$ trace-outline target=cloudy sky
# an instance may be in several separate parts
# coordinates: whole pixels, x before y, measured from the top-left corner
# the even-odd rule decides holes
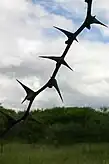
[[[26,94],[22,87],[17,83],[16,79],[18,79],[26,85],[35,91],[37,90],[45,84],[51,75],[55,67],[55,62],[46,59],[42,59],[37,56],[42,55],[50,55],[61,56],[66,46],[65,44],[66,36],[54,28],[52,26],[57,26],[73,32],[75,32],[84,21],[87,4],[82,0],[12,0],[4,0],[0,2],[0,58],[1,56],[0,65],[0,101],[5,107],[19,110],[25,110],[27,106],[28,101],[21,105],[21,102]],[[54,88],[46,90],[37,96],[33,104],[32,109],[37,108],[50,108],[56,106],[90,106],[94,107],[107,106],[109,105],[109,28],[102,27],[98,25],[93,25],[90,31],[86,29],[78,36],[79,43],[75,42],[72,45],[65,59],[74,70],[74,73],[62,65],[56,77],[65,103],[62,102]],[[109,4],[108,0],[93,0],[93,4],[92,15],[96,15],[98,19],[108,25],[109,25]]]

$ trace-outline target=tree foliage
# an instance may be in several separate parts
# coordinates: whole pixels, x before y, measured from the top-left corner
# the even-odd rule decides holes
[[[77,142],[108,142],[109,140],[109,114],[108,109],[99,110],[98,111],[89,107],[72,107],[66,108],[62,107],[62,108],[57,107],[57,108],[48,109],[44,110],[35,110],[30,113],[30,115],[27,120],[24,121],[20,123],[14,127],[12,129],[6,136],[6,140],[9,141],[15,140],[28,143],[36,143],[57,144],[71,144]],[[17,119],[18,118],[24,113],[22,112],[18,112],[17,114],[14,110],[8,109],[6,109],[1,106],[0,109],[4,111],[8,114]],[[0,133],[2,133],[7,127],[7,119],[0,112]]]

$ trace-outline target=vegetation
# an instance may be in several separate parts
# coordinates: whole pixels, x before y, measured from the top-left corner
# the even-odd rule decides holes
[[[10,164],[14,163],[19,164],[36,164],[34,163],[41,164],[109,164],[109,144],[78,144],[70,146],[61,146],[60,148],[56,148],[52,146],[37,145],[35,146],[34,147],[28,144],[9,144],[5,146],[5,150],[3,154],[1,155],[0,156],[0,164]]]
[[[25,121],[20,123],[14,127],[9,132],[5,137],[4,141],[7,142],[14,141],[24,143],[33,143],[42,144],[54,144],[55,146],[66,145],[74,144],[76,142],[108,142],[109,140],[109,115],[108,108],[102,108],[98,111],[89,107],[83,107],[77,108],[79,107],[60,108],[56,108],[43,110],[35,110],[31,112],[29,117]],[[7,118],[2,114],[0,112],[0,133],[1,133],[7,128],[8,124]],[[24,114],[21,111],[17,113],[15,111],[8,109],[6,109],[1,106],[0,109],[17,119],[21,117]],[[32,120],[35,119],[36,121]]]
[[[24,121],[18,124],[9,131],[5,137],[0,139],[1,145],[0,164],[9,164],[13,163],[20,164],[35,164],[33,163],[42,164],[93,164],[108,164],[109,162],[109,115],[108,108],[104,107],[98,110],[93,109],[89,107],[79,107],[81,108],[74,107],[66,108],[57,108],[41,110],[35,110],[31,112],[28,118]],[[16,119],[20,118],[24,113],[20,111],[18,113],[13,110],[9,109],[5,109],[1,105],[0,110],[8,114]],[[8,127],[9,123],[6,117],[0,112],[0,134]]]

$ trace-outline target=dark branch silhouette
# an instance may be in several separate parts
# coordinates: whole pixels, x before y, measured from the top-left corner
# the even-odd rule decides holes
[[[87,8],[87,13],[86,18],[85,20],[75,33],[72,33],[60,28],[53,26],[65,34],[68,38],[69,39],[65,42],[67,45],[61,57],[62,58],[64,58],[62,59],[63,61],[65,57],[71,45],[76,38],[84,29],[86,27],[90,29],[90,25],[94,23],[103,25],[107,27],[107,26],[98,21],[95,17],[96,16],[91,16],[92,1],[93,0],[85,0],[85,3],[86,1],[88,5]],[[52,75],[52,78],[56,78],[55,77],[62,63],[58,62],[56,63],[56,67]]]
[[[33,115],[30,115],[29,114],[30,108],[32,104],[33,101],[30,101],[30,102],[25,113],[21,118],[17,120],[13,117],[9,115],[1,110],[0,109],[0,113],[1,113],[7,118],[8,122],[8,127],[4,130],[0,136],[0,138],[2,138],[7,134],[9,130],[13,128],[13,126],[14,126],[22,121],[25,121],[28,115],[29,115],[29,116],[29,120],[35,121],[36,123],[41,124],[41,123],[42,122],[38,121],[31,116]]]
[[[77,37],[84,29],[85,28],[91,29],[91,24],[99,24],[103,26],[107,27],[106,25],[99,21],[96,17],[91,15],[92,4],[92,0],[85,0],[85,1],[87,4],[87,12],[85,20],[82,24],[77,30],[77,31],[73,33],[58,27],[54,26],[54,27],[62,32],[67,36],[68,40],[64,43],[67,44],[67,45],[63,53],[60,57],[52,56],[41,56],[39,57],[46,58],[56,61],[56,66],[52,74],[50,79],[48,80],[46,84],[42,86],[39,90],[35,92],[22,83],[18,80],[17,80],[24,89],[25,90],[27,95],[26,96],[22,102],[22,103],[26,100],[30,101],[28,106],[27,109],[24,114],[21,118],[17,120],[5,113],[1,111],[0,112],[6,116],[8,120],[9,124],[8,128],[2,133],[1,137],[2,137],[16,124],[23,120],[24,121],[28,116],[29,115],[31,106],[36,96],[47,88],[51,88],[54,87],[57,91],[62,101],[63,101],[63,99],[60,92],[57,82],[55,77],[56,77],[57,74],[59,69],[62,64],[69,68],[69,69],[73,71],[71,67],[68,65],[64,59],[74,40],[76,40],[78,43]],[[34,118],[33,120],[35,121]]]
[[[19,123],[20,123],[20,122],[25,120],[29,114],[29,112],[33,101],[32,99],[29,103],[29,104],[26,111],[23,116],[19,119],[17,120],[11,116],[10,116],[2,111],[0,110],[1,113],[5,116],[6,116],[6,117],[8,120],[8,126],[4,132],[0,135],[0,138],[2,138],[7,134],[10,129],[12,129],[12,127]]]
[[[33,104],[32,103],[34,99],[37,95],[48,87],[51,88],[53,86],[54,86],[60,96],[62,101],[63,101],[61,94],[58,87],[57,82],[55,78],[59,69],[61,65],[62,64],[63,64],[68,67],[68,68],[72,70],[69,66],[65,61],[64,59],[70,47],[74,40],[78,41],[77,40],[76,37],[82,32],[84,28],[90,26],[90,24],[94,23],[95,19],[94,17],[92,23],[91,20],[88,18],[92,17],[91,14],[92,0],[85,0],[85,3],[86,1],[88,5],[87,8],[87,15],[85,20],[78,30],[74,33],[72,33],[63,29],[59,28],[55,26],[53,26],[65,34],[68,38],[69,39],[65,42],[67,45],[61,57],[47,57],[41,56],[44,58],[48,58],[56,61],[57,62],[56,65],[54,72],[53,72],[51,77],[45,85],[37,91],[35,92],[30,89],[20,82],[21,81],[16,80],[20,83],[27,93],[27,95],[23,101],[24,102],[25,100],[29,100],[31,103],[29,104]],[[31,109],[29,107],[28,109],[25,114],[28,113],[27,111]],[[31,105],[29,106],[31,107]]]
[[[28,107],[25,113],[26,117],[25,115],[26,118],[29,113],[28,111],[29,111],[33,101],[37,95],[43,91],[48,87],[51,88],[51,82],[53,81],[52,87],[53,86],[54,86],[58,93],[62,101],[63,101],[63,99],[61,95],[60,91],[58,87],[57,82],[55,78],[56,75],[62,63],[63,64],[64,62],[64,66],[65,65],[71,69],[68,65],[64,60],[65,57],[70,47],[74,40],[78,41],[77,40],[76,38],[79,34],[85,27],[84,23],[83,23],[78,30],[74,33],[69,32],[65,30],[61,29],[57,27],[54,27],[60,30],[66,34],[68,38],[68,41],[66,43],[67,45],[61,57],[60,56],[61,61],[60,63],[60,60],[57,60],[56,67],[53,73],[52,74],[51,78],[48,81],[48,82],[37,91],[35,92],[33,91],[29,88],[23,84],[18,80],[17,80],[22,86],[25,90],[27,94],[27,95],[23,101],[22,103],[26,100],[30,101],[30,105],[31,104],[29,108]]]
[[[86,18],[84,22],[85,27],[90,30],[91,28],[91,24],[99,24],[103,26],[108,27],[108,26],[99,21],[96,17],[97,16],[92,16],[91,14],[92,4],[92,0],[85,0],[85,2],[86,2],[88,6],[87,9],[87,13]]]

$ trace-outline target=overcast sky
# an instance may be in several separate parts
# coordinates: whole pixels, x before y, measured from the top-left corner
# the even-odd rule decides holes
[[[37,56],[42,55],[50,55],[61,56],[66,46],[65,44],[66,36],[54,28],[52,26],[57,26],[73,32],[77,30],[83,22],[85,17],[87,4],[82,0],[12,0],[4,0],[0,2],[0,58],[1,56],[0,65],[0,101],[4,107],[11,108],[18,110],[25,110],[27,106],[28,101],[21,105],[21,102],[26,94],[23,88],[17,83],[16,79],[18,79],[26,85],[35,91],[37,90],[45,84],[51,75],[55,67],[55,62],[46,59],[42,59]],[[93,25],[90,31],[86,29],[78,36],[79,43],[75,42],[72,45],[65,59],[74,70],[73,72],[63,66],[60,68],[56,78],[65,103],[62,103],[60,98],[54,88],[47,89],[37,96],[33,104],[32,109],[41,108],[50,108],[56,106],[90,106],[94,107],[107,106],[109,105],[109,29],[98,25]],[[93,4],[92,15],[96,15],[99,20],[108,25],[109,25],[109,0],[93,0]]]

